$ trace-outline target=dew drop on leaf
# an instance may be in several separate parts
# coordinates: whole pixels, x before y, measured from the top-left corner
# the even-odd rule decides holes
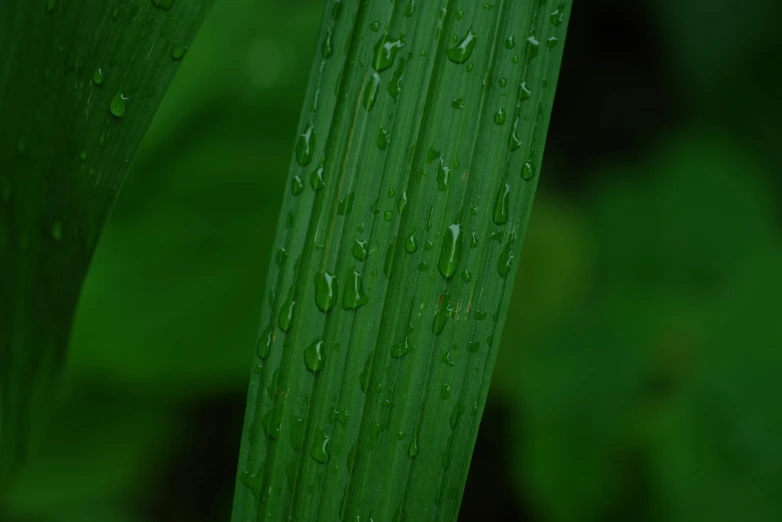
[[[502,125],[505,123],[506,119],[506,112],[503,108],[499,108],[494,117],[494,121],[496,125]]]
[[[381,127],[378,134],[377,141],[377,145],[380,150],[385,151],[388,147],[390,143],[390,134],[388,131]]]
[[[497,268],[499,275],[504,279],[506,279],[511,269],[513,258],[514,258],[512,249],[515,237],[512,233],[508,238],[507,242],[498,259]]]
[[[417,251],[418,247],[418,243],[415,236],[415,233],[412,233],[405,241],[405,250],[411,254]]]
[[[93,83],[96,85],[100,85],[104,82],[105,76],[103,70],[99,67],[94,71],[93,78]]]
[[[118,91],[115,95],[110,103],[110,111],[113,116],[117,118],[121,118],[124,117],[126,111],[128,98],[122,91]]]
[[[298,164],[303,167],[309,165],[313,158],[314,151],[316,140],[315,132],[313,123],[310,121],[305,131],[298,137],[295,149],[296,157]]]
[[[345,283],[345,290],[343,296],[343,308],[347,310],[352,309],[356,309],[366,304],[369,300],[369,296],[364,292],[361,272],[360,272],[354,267],[350,267]]]
[[[497,225],[501,225],[507,223],[509,215],[509,208],[510,186],[506,183],[502,183],[497,194],[493,215],[494,221]]]
[[[312,172],[310,176],[310,183],[314,191],[318,191],[326,187],[324,176],[324,172],[325,170],[323,161],[321,162],[315,171]]]
[[[442,247],[438,264],[438,268],[441,274],[447,279],[453,276],[461,259],[463,244],[463,236],[460,224],[455,223],[449,226],[444,236]]]
[[[333,37],[333,29],[334,28],[330,27],[326,29],[326,34],[321,47],[321,53],[323,58],[327,59],[332,56],[333,52],[333,45],[332,41]]]
[[[329,448],[330,436],[326,434],[324,430],[320,429],[316,429],[314,436],[313,445],[310,454],[315,461],[325,464],[328,462],[329,456]]]
[[[152,2],[155,6],[159,8],[167,11],[171,9],[173,5],[174,1],[175,0],[152,0]]]
[[[325,358],[324,341],[320,338],[318,338],[304,350],[304,359],[307,369],[314,373],[322,370],[325,364]]]
[[[337,300],[337,290],[336,286],[337,282],[337,278],[335,274],[327,272],[315,275],[316,297],[316,304],[321,311],[325,313],[332,309]]]
[[[299,195],[303,192],[304,188],[304,182],[300,175],[294,175],[291,181],[291,190],[293,195],[295,196]]]
[[[373,73],[368,82],[365,88],[363,98],[363,105],[367,111],[371,111],[375,104],[380,87],[381,80],[379,74]]]
[[[395,38],[386,33],[382,35],[375,46],[375,50],[373,62],[373,67],[377,72],[381,72],[392,66],[398,52],[404,45],[404,38]]]
[[[171,55],[173,60],[177,61],[181,60],[187,51],[187,47],[183,44],[178,44],[173,47],[171,51]]]
[[[469,30],[466,36],[456,43],[456,46],[446,51],[447,56],[452,63],[461,64],[467,61],[470,57],[474,49],[477,42],[477,35],[470,30]]]
[[[418,437],[418,428],[416,427],[413,431],[412,439],[409,446],[408,451],[409,456],[412,458],[416,457],[419,452]]]
[[[531,161],[527,161],[522,165],[521,176],[523,180],[529,181],[534,177],[535,173],[534,167]]]
[[[356,238],[352,250],[352,254],[355,259],[362,261],[366,259],[368,254],[367,245],[367,241],[363,241]]]

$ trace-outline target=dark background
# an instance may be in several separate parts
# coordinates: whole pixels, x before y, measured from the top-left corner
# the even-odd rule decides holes
[[[779,29],[782,3],[774,0],[579,0],[573,9],[541,182],[495,374],[464,497],[461,520],[566,522],[661,521],[782,521],[782,261],[780,181],[782,170],[782,42]],[[12,521],[37,522],[214,522],[228,520],[247,384],[272,237],[322,9],[321,0],[220,0],[188,54],[129,175],[97,253],[81,300],[60,412],[39,455],[27,467],[8,498]]]

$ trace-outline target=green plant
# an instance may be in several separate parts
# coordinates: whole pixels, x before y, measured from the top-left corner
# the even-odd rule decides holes
[[[213,1],[133,0],[115,3],[92,0],[51,0],[36,2],[9,0],[0,5],[0,117],[0,354],[0,493],[7,485],[39,433],[53,402],[53,393],[64,363],[65,349],[78,296],[97,241],[128,167],[179,63]]]
[[[536,184],[564,44],[566,4],[552,5],[543,0],[467,3],[366,2],[333,0],[328,3],[322,26],[319,52],[313,64],[277,234],[256,361],[251,378],[234,507],[234,522],[259,520],[452,520],[456,517],[493,366]]]

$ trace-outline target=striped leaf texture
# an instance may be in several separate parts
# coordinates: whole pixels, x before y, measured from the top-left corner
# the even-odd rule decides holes
[[[279,220],[255,361],[252,369],[238,470],[233,521],[450,521],[456,519],[485,402],[536,186],[561,60],[570,5],[543,0],[496,0],[460,2],[453,0],[330,0],[326,7]]]

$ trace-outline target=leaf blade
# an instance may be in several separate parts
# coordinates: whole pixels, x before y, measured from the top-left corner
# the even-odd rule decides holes
[[[540,49],[540,42],[554,34],[564,41],[565,24],[551,23],[545,2],[504,0],[492,6],[477,4],[453,11],[452,4],[329,2],[320,34],[336,52],[316,59],[300,128],[319,137],[314,156],[323,158],[326,186],[321,191],[292,191],[284,200],[277,242],[296,262],[272,267],[269,275],[270,305],[264,311],[266,332],[274,332],[267,357],[257,359],[251,380],[234,507],[234,520],[331,520],[337,515],[403,519],[409,514],[427,519],[453,520],[457,513],[498,344],[521,244],[537,181],[534,165],[539,166],[563,45]],[[366,294],[363,305],[325,313],[316,307],[312,279],[329,272],[351,283],[339,289],[347,294]],[[325,343],[325,367],[316,374],[303,368],[301,351],[316,337]],[[289,329],[276,329],[273,320],[282,296],[297,307]],[[304,178],[306,165],[292,161],[291,178]],[[367,241],[370,255],[352,255],[352,245]],[[353,212],[338,212],[340,200],[351,195]],[[500,200],[502,220],[495,209],[498,188],[510,187]],[[522,50],[506,45],[506,35],[526,43]],[[512,34],[523,26],[529,33]]]

